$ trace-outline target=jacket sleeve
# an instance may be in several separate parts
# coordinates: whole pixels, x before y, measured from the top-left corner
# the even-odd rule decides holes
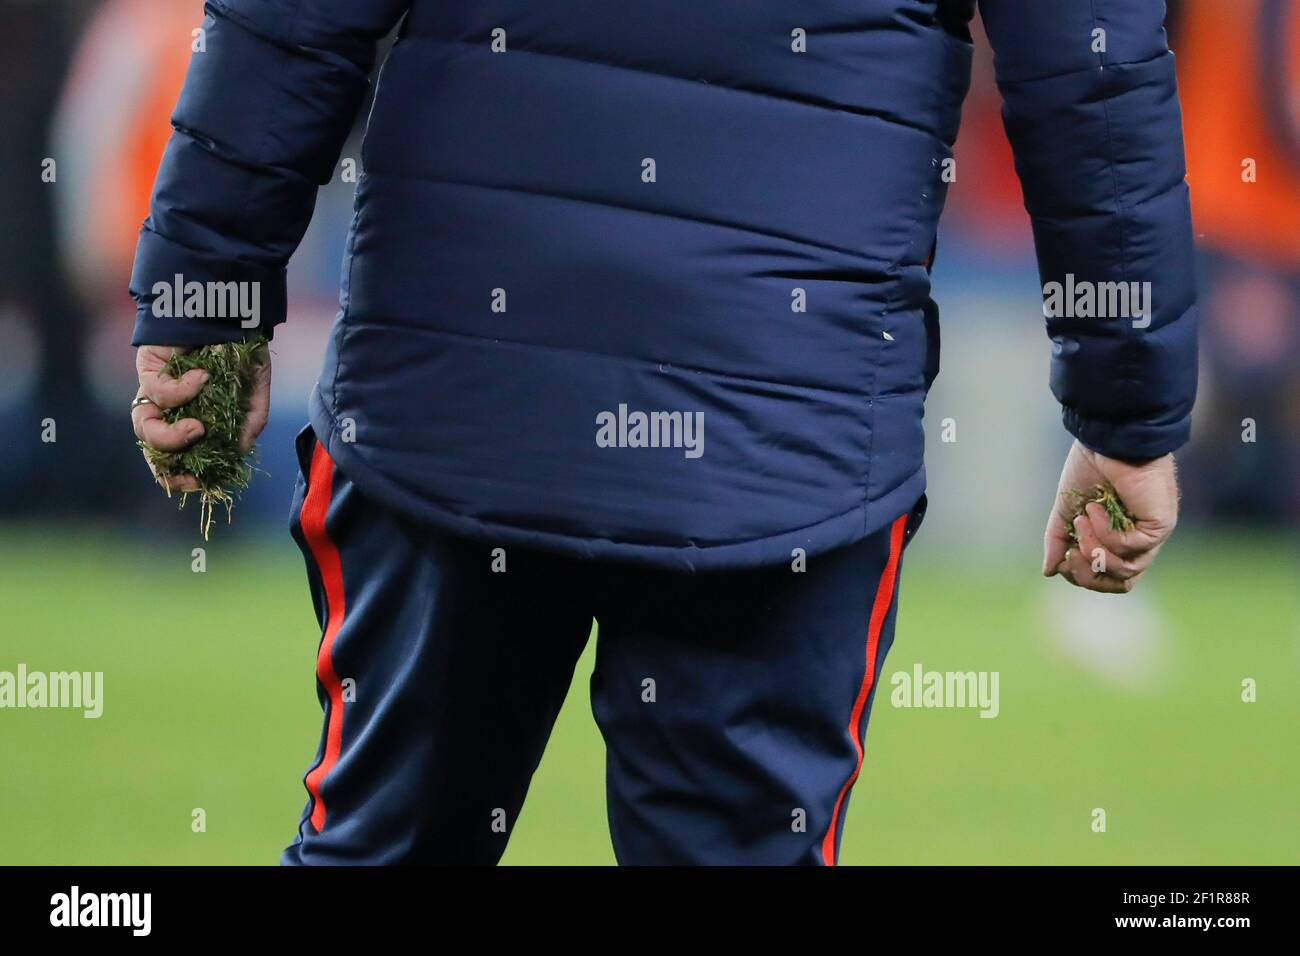
[[[1187,441],[1198,375],[1193,241],[1174,60],[1164,33],[1164,0],[980,0],[982,16],[993,47],[1004,118],[1033,229],[1052,348],[1051,389],[1063,407],[1063,424],[1085,445],[1112,458],[1147,459],[1172,451]],[[1127,291],[1130,305],[1121,315],[1097,316],[1122,301]],[[1092,284],[1093,305],[1083,299],[1083,283]]]
[[[286,316],[285,267],[312,217],[318,187],[328,182],[366,91],[378,43],[400,19],[411,0],[207,0],[203,26],[172,121],[173,134],[162,158],[147,218],[140,233],[130,287],[138,309],[132,344],[197,345],[270,333]],[[186,315],[180,305],[154,309],[158,283],[174,288],[179,275],[183,283],[248,283],[258,307],[258,327],[245,328],[240,316]]]

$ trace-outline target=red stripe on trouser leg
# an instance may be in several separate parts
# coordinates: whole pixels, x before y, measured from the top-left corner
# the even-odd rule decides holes
[[[823,862],[828,866],[835,866],[835,836],[839,817],[844,800],[860,773],[864,757],[860,728],[863,713],[875,679],[875,665],[880,635],[891,604],[908,515],[902,515],[891,525],[889,555],[872,606],[867,637],[864,676],[848,724],[848,730],[857,754],[855,768],[837,796],[829,826],[822,843]]]
[[[312,456],[307,489],[300,515],[300,527],[318,570],[326,598],[327,618],[317,659],[317,678],[327,693],[328,703],[326,740],[322,760],[306,775],[305,784],[313,802],[311,823],[318,832],[323,829],[326,809],[320,793],[321,783],[336,763],[340,754],[343,713],[342,686],[335,672],[332,657],[333,645],[343,621],[345,606],[341,561],[338,550],[326,532],[326,517],[331,499],[334,464],[321,442],[317,441]]]

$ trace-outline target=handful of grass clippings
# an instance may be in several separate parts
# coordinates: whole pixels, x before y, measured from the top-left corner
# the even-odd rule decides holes
[[[167,476],[193,475],[199,486],[201,528],[206,541],[211,527],[216,506],[225,506],[229,523],[236,495],[248,486],[253,474],[253,453],[240,449],[240,440],[249,408],[249,401],[259,372],[267,360],[267,339],[259,337],[247,341],[209,345],[184,354],[173,354],[163,369],[166,375],[177,378],[194,368],[209,372],[209,380],[191,402],[162,412],[164,420],[170,423],[193,417],[203,423],[205,430],[203,437],[185,449],[174,452],[161,451],[143,442],[138,442],[170,494]],[[179,506],[184,507],[190,492],[182,492]]]
[[[1067,502],[1066,525],[1067,534],[1077,547],[1079,543],[1077,533],[1074,527],[1074,520],[1085,512],[1088,504],[1095,503],[1102,505],[1108,516],[1111,530],[1115,531],[1126,532],[1135,527],[1135,520],[1115,491],[1109,484],[1101,484],[1085,490],[1071,490],[1062,493]]]

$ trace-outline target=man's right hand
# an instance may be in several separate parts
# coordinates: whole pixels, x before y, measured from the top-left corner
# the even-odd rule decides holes
[[[1144,463],[1131,463],[1097,454],[1076,441],[1068,454],[1045,532],[1043,574],[1049,577],[1059,574],[1075,586],[1105,593],[1130,592],[1176,526],[1178,510],[1178,491],[1173,455],[1167,455]],[[1108,514],[1101,505],[1093,503],[1072,523],[1080,541],[1077,546],[1067,533],[1068,507],[1065,491],[1084,491],[1108,482],[1135,519],[1135,526],[1127,532],[1111,530]]]

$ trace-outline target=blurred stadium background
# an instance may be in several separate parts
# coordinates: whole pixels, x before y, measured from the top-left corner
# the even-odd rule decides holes
[[[1050,392],[1032,247],[982,35],[934,275],[944,328],[944,368],[928,405],[931,514],[905,565],[898,640],[882,677],[913,668],[1001,673],[1001,715],[985,721],[969,710],[895,710],[880,696],[841,854],[845,863],[1300,863],[1300,607],[1295,540],[1300,499],[1300,0],[1181,0],[1170,4],[1170,36],[1178,57],[1202,272],[1203,374],[1194,441],[1182,455],[1186,521],[1141,590],[1122,600],[1081,593],[1037,576],[1041,529],[1067,442]],[[273,418],[261,444],[263,474],[238,506],[235,526],[215,528],[203,575],[191,572],[191,548],[200,545],[197,508],[180,512],[151,486],[125,414],[134,386],[127,281],[135,238],[200,15],[201,0],[0,0],[0,442],[0,669],[104,671],[106,705],[98,721],[71,711],[0,710],[0,863],[272,863],[293,833],[320,727],[312,674],[318,637],[299,557],[285,531],[294,464],[291,447],[332,319],[353,186],[338,177],[322,192],[313,224],[291,268],[291,318],[276,339]],[[611,863],[603,806],[603,749],[586,701],[587,656],[507,853],[507,863]],[[1108,832],[1092,833],[1090,813],[1106,808]],[[192,809],[206,810],[207,832],[191,832]],[[940,442],[940,421],[954,419],[957,441]],[[1245,679],[1258,682],[1258,701],[1242,703]],[[41,180],[45,159],[57,160],[57,182]],[[57,442],[42,442],[43,420],[56,421]],[[1244,419],[1255,422],[1255,442],[1242,441]],[[1257,181],[1243,182],[1244,161],[1254,160]],[[358,157],[360,127],[343,155]]]

